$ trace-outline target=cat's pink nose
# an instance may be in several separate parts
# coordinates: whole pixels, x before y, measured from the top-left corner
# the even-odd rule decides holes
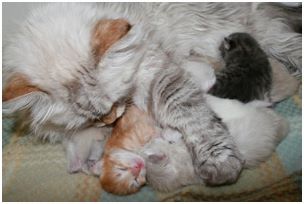
[[[135,166],[131,169],[131,173],[136,177],[138,177],[140,172],[143,167],[144,169],[144,163],[142,161],[138,161]]]

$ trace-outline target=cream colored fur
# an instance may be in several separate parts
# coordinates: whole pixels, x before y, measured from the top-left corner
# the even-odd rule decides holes
[[[108,3],[50,3],[34,10],[21,26],[19,31],[10,39],[4,39],[5,44],[3,58],[4,85],[8,83],[9,77],[17,73],[26,76],[33,86],[39,87],[43,91],[35,91],[3,103],[3,114],[7,115],[23,109],[30,109],[31,127],[36,135],[53,142],[62,140],[63,136],[92,125],[90,119],[84,114],[78,114],[68,97],[72,92],[66,86],[72,82],[79,82],[83,92],[79,100],[83,103],[90,101],[99,114],[105,114],[110,110],[113,103],[127,96],[135,90],[134,94],[139,106],[145,109],[147,100],[146,95],[155,70],[160,68],[163,63],[163,54],[167,54],[170,60],[179,63],[184,62],[191,52],[195,51],[199,56],[207,55],[219,59],[218,47],[223,37],[235,32],[247,31],[253,33],[267,50],[268,54],[288,59],[289,63],[299,65],[301,56],[298,47],[289,48],[302,38],[285,27],[285,23],[275,18],[275,25],[281,32],[270,33],[271,24],[262,19],[268,17],[259,7],[254,10],[251,3]],[[90,43],[92,30],[98,20],[103,19],[119,19],[126,19],[132,26],[131,30],[120,40],[111,47],[107,51],[96,66],[93,66]],[[90,72],[98,84],[93,88],[82,82],[83,66],[90,68],[95,67]],[[269,42],[269,38],[281,37],[280,41],[276,41],[276,49],[271,49],[273,45]],[[161,54],[157,53],[160,48],[166,52]],[[140,74],[146,71],[146,75]],[[266,34],[263,29],[267,29]]]

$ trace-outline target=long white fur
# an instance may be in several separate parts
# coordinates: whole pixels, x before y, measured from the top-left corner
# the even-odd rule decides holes
[[[157,47],[164,49],[171,59],[177,63],[184,62],[192,49],[201,56],[207,54],[212,57],[219,58],[218,47],[223,37],[237,31],[258,32],[257,37],[264,47],[273,55],[291,53],[291,62],[299,66],[300,62],[294,61],[300,57],[293,55],[298,53],[298,48],[284,47],[294,35],[300,42],[301,36],[290,32],[284,23],[279,20],[274,21],[275,25],[280,31],[275,33],[270,32],[272,26],[267,24],[267,32],[263,37],[265,26],[263,21],[264,15],[260,15],[260,9],[252,10],[252,3],[246,3],[133,3],[55,3],[45,5],[33,11],[23,24],[19,31],[9,41],[4,48],[3,60],[5,77],[5,82],[13,73],[20,73],[26,75],[30,82],[48,93],[36,92],[3,103],[3,113],[11,113],[21,109],[31,109],[32,127],[38,136],[48,139],[53,142],[61,140],[63,135],[70,135],[73,131],[87,127],[88,118],[75,114],[66,99],[68,94],[64,84],[76,79],[81,65],[90,66],[92,62],[90,55],[91,50],[90,45],[91,31],[98,20],[107,18],[112,19],[123,18],[130,22],[132,28],[127,35],[108,50],[99,63],[97,71],[94,73],[100,84],[96,90],[91,90],[93,94],[92,99],[94,105],[106,111],[110,109],[113,103],[126,94],[133,88],[140,93],[135,93],[135,97],[141,94],[146,95],[153,73],[152,69],[158,69],[163,62]],[[145,108],[146,98],[144,97],[136,101],[141,101],[141,108]],[[278,39],[275,46],[271,46],[270,37]],[[253,16],[257,24],[247,26]],[[152,59],[146,59],[151,56],[155,57]],[[146,71],[146,75],[139,75]]]

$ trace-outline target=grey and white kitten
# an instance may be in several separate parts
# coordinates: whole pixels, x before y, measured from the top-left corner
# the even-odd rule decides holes
[[[210,95],[206,95],[206,99],[207,103],[223,121],[227,126],[241,154],[245,160],[244,168],[249,168],[256,167],[262,162],[266,161],[270,156],[282,139],[287,135],[289,128],[287,120],[280,116],[272,110],[264,107],[263,102],[255,102],[244,104],[236,100],[224,99],[218,98]],[[197,184],[205,184],[205,181],[199,176],[195,170],[196,166],[191,163],[191,154],[182,139],[182,135],[176,131],[172,131],[163,133],[163,139],[159,138],[155,139],[145,146],[142,155],[146,160],[147,181],[154,188],[160,191],[171,191],[186,185]],[[218,142],[213,145],[221,145]]]
[[[270,96],[270,92],[272,84],[272,70],[266,54],[260,47],[257,41],[252,36],[247,33],[233,33],[224,39],[220,47],[221,54],[226,66],[216,73],[216,82],[209,91],[210,94],[224,98],[233,99],[237,99],[243,102],[248,102],[254,100],[267,100],[271,101]]]

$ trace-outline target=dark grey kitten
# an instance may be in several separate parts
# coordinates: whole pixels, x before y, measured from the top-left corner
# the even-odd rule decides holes
[[[272,82],[272,70],[266,54],[261,48],[257,41],[253,37],[247,33],[234,33],[223,39],[224,40],[219,48],[226,66],[216,74],[216,82],[209,92],[211,94],[222,98],[237,99],[243,102],[248,102],[256,99],[265,100],[269,100],[269,94]]]
[[[198,84],[193,80],[189,73],[178,67],[174,63],[170,63],[157,74],[152,83],[151,90],[151,102],[150,106],[155,118],[164,128],[168,127],[177,130],[182,133],[184,141],[191,156],[195,173],[207,184],[212,185],[216,185],[235,182],[241,172],[244,161],[234,141],[227,128],[221,120],[210,108],[206,103],[205,99],[205,95]]]

